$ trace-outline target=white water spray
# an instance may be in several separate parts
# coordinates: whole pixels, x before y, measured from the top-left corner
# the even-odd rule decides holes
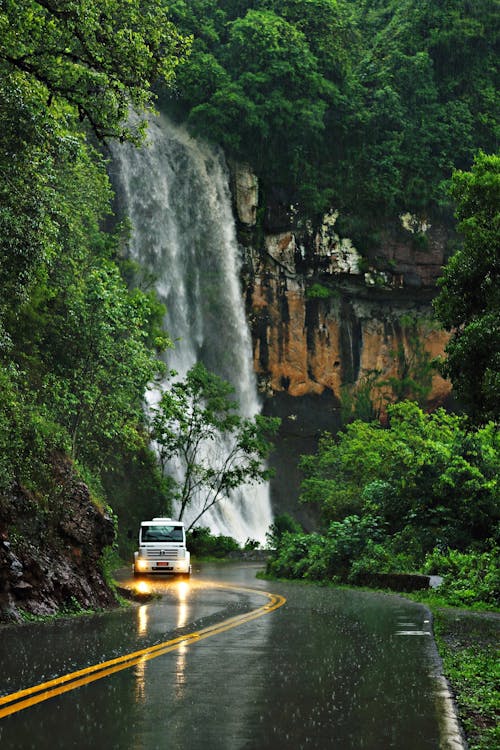
[[[165,329],[175,341],[175,349],[168,353],[168,365],[183,378],[195,362],[202,361],[206,367],[233,384],[242,416],[252,416],[260,411],[255,378],[252,366],[251,341],[245,316],[239,277],[240,264],[226,167],[222,156],[206,145],[195,140],[184,130],[161,117],[151,122],[146,146],[140,149],[122,145],[114,154],[118,172],[116,176],[125,211],[133,223],[132,257],[154,274],[158,293],[166,308]],[[214,532],[228,534],[241,541],[251,538],[263,541],[272,518],[268,484],[244,487],[216,505],[200,519],[200,525],[209,525]],[[194,508],[185,515],[188,522],[196,516]]]

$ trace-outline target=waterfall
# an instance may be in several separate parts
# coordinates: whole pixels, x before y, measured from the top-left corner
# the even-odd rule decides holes
[[[240,263],[226,166],[222,156],[206,144],[194,140],[186,131],[161,116],[151,121],[146,145],[139,150],[127,145],[114,149],[114,169],[118,192],[133,226],[131,249],[132,257],[154,274],[157,291],[166,308],[165,329],[174,340],[175,348],[167,353],[167,365],[183,378],[194,363],[200,360],[209,369],[232,384],[243,416],[252,416],[260,411],[252,360],[251,341],[246,319],[239,277]],[[228,534],[241,541],[251,538],[263,541],[272,519],[268,484],[244,487],[213,507],[199,522],[216,533]],[[194,513],[187,510],[186,521],[192,520]]]

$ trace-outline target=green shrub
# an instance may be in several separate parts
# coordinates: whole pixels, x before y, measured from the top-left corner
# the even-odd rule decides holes
[[[427,251],[429,247],[429,240],[427,234],[424,232],[417,232],[412,239],[412,246],[415,251]]]
[[[349,582],[355,583],[357,578],[361,575],[369,573],[410,573],[415,571],[415,562],[414,557],[410,554],[402,552],[395,552],[390,544],[387,543],[383,544],[368,540],[366,547],[360,557],[352,562],[351,569],[348,578]]]
[[[68,436],[64,429],[56,423],[46,406],[34,404],[32,394],[24,390],[19,373],[14,367],[8,368],[0,365],[0,493],[7,490],[15,479],[29,489],[45,492],[51,481],[50,462],[50,455],[56,451],[67,448]]]
[[[384,531],[379,519],[369,516],[362,518],[358,516],[350,516],[339,522],[332,522],[325,534],[314,533],[310,534],[288,532],[284,532],[278,542],[275,554],[268,563],[267,573],[281,577],[302,578],[310,580],[326,580],[347,581],[353,564],[363,553],[367,546],[381,541],[384,537]]]
[[[500,606],[500,579],[499,550],[496,546],[490,552],[461,552],[451,549],[445,552],[435,549],[427,555],[424,565],[424,572],[443,576],[443,582],[440,587],[440,593],[445,596],[449,603],[454,606],[460,606],[483,602],[496,606]]]
[[[279,543],[275,551],[275,555],[268,561],[267,572],[278,577],[300,578],[303,577],[303,566],[308,557],[311,541],[313,537],[317,535],[302,533],[294,533],[289,531],[285,531],[280,536]]]
[[[243,546],[243,550],[246,551],[252,551],[260,548],[260,543],[259,541],[252,538],[247,538]]]
[[[331,297],[333,293],[331,290],[319,283],[316,283],[306,289],[306,299],[327,299]]]
[[[302,526],[288,513],[277,515],[266,534],[266,540],[268,548],[272,549],[276,549],[280,544],[282,537],[285,532],[296,533],[302,533]]]
[[[193,556],[200,557],[208,557],[223,558],[231,552],[241,549],[238,543],[233,537],[222,535],[213,535],[208,527],[197,527],[186,534],[187,540],[187,546]]]

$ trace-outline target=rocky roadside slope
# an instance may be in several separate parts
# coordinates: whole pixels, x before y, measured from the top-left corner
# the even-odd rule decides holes
[[[21,486],[14,487],[8,495],[0,496],[0,622],[19,622],[30,616],[48,616],[63,612],[74,612],[79,610],[107,608],[117,604],[115,595],[106,582],[101,567],[100,560],[104,549],[112,543],[114,538],[114,525],[111,517],[92,501],[88,488],[77,476],[70,461],[59,454],[52,459],[53,488],[48,497],[41,500]]]

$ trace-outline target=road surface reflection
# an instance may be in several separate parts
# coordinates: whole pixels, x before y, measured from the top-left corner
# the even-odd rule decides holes
[[[239,750],[322,748],[385,750],[392,748],[411,750],[440,747],[440,717],[436,707],[435,657],[426,609],[400,598],[310,586],[256,581],[256,566],[233,565],[204,567],[189,582],[153,579],[148,586],[162,598],[130,609],[69,621],[2,629],[0,693],[4,695],[64,673],[199,631],[264,605],[262,595],[248,589],[274,590],[287,596],[287,604],[274,612],[203,639],[184,642],[174,650],[152,659],[139,658],[134,666],[0,720],[0,744],[7,749],[108,748],[123,750]],[[233,588],[219,587],[226,580]]]

